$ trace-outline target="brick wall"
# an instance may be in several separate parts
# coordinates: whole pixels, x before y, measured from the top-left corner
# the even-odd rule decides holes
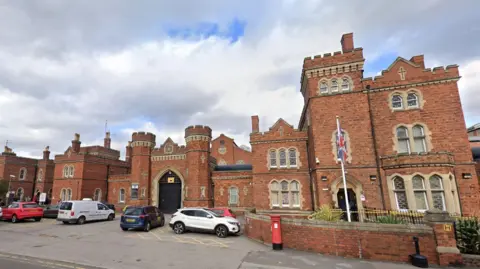
[[[211,142],[211,156],[215,157],[218,163],[220,164],[222,160],[229,165],[237,164],[237,162],[242,162],[245,164],[251,164],[251,152],[244,150],[237,145],[232,138],[229,137],[222,134]]]
[[[415,249],[412,238],[416,235],[419,239],[421,254],[427,257],[430,264],[439,264],[436,252],[437,246],[432,228],[428,226],[410,226],[390,224],[352,223],[334,223],[282,218],[281,223],[282,240],[284,247],[336,256],[384,261],[405,262],[409,261],[408,255],[415,253]],[[262,242],[271,243],[271,223],[269,217],[247,213],[246,218],[245,232],[249,238]]]
[[[214,171],[212,174],[212,179],[214,183],[214,207],[229,207],[236,211],[241,211],[245,209],[253,206],[253,197],[252,193],[253,189],[252,184],[252,176],[251,171]],[[238,204],[229,204],[229,189],[232,187],[236,187],[238,190]]]

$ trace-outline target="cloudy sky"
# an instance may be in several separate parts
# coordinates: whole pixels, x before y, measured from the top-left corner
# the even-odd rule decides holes
[[[43,148],[49,144],[53,153],[60,153],[68,147],[75,133],[80,133],[83,145],[102,144],[106,119],[112,134],[112,146],[123,150],[133,131],[143,130],[157,133],[157,144],[161,144],[168,136],[184,145],[183,133],[186,126],[193,124],[206,124],[214,128],[214,136],[223,133],[234,138],[238,144],[248,144],[251,115],[259,114],[262,129],[267,129],[280,117],[297,126],[302,104],[299,81],[303,57],[340,50],[341,34],[354,31],[355,45],[363,48],[366,59],[366,76],[371,76],[386,68],[398,55],[408,59],[413,55],[424,54],[427,67],[454,64],[460,64],[462,78],[459,84],[467,126],[480,122],[480,23],[478,16],[480,1],[442,1],[438,0],[404,1],[365,0],[361,1],[265,0],[239,1],[209,0],[203,1],[135,0],[68,1],[64,0],[0,0],[0,139],[9,143],[19,155],[40,156]]]

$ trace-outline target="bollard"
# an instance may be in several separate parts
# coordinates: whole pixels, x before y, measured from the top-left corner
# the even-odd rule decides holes
[[[273,250],[281,250],[283,249],[283,245],[281,235],[281,224],[280,226],[281,217],[278,215],[271,215],[271,221],[272,241],[272,246]]]
[[[413,239],[415,246],[416,253],[414,254],[409,255],[412,265],[417,267],[424,268],[428,268],[428,261],[426,257],[420,254],[419,241],[418,237],[413,237]]]

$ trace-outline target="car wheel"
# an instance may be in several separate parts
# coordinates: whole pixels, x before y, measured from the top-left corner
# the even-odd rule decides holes
[[[40,222],[42,218],[40,217],[36,217],[38,218],[33,219],[38,222],[39,220]]]
[[[173,229],[176,234],[181,234],[185,232],[185,227],[183,223],[179,222],[177,222],[176,224],[175,222]]]
[[[69,222],[67,221],[63,221],[63,224],[69,224]]]
[[[162,218],[160,223],[160,227],[163,227],[165,223],[165,219],[163,218]]]
[[[114,219],[114,215],[112,214],[111,213],[108,217],[108,221],[112,221]]]
[[[217,237],[222,238],[223,238],[227,237],[228,233],[228,231],[227,227],[223,225],[220,225],[215,228],[215,232],[217,236]]]
[[[146,232],[149,232],[151,227],[151,226],[150,222],[147,222],[144,228],[145,233]]]
[[[14,214],[12,217],[11,222],[13,223],[17,223],[18,221],[17,216]]]
[[[77,224],[82,225],[85,223],[85,218],[86,217],[82,216],[77,220]]]

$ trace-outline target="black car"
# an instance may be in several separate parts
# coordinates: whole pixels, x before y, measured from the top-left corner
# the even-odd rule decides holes
[[[47,205],[44,207],[44,211],[43,216],[45,218],[57,218],[58,213],[60,204],[55,204],[57,205]]]
[[[165,220],[164,214],[156,207],[152,206],[129,206],[121,217],[120,224],[121,229],[124,231],[131,229],[140,229],[148,232],[151,228],[156,227],[160,227],[164,226]]]

